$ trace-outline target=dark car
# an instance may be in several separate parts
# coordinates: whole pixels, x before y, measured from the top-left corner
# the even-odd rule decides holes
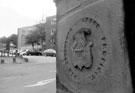
[[[41,56],[43,54],[41,52],[37,51],[28,51],[27,50],[26,55],[36,55],[39,56],[37,55]]]

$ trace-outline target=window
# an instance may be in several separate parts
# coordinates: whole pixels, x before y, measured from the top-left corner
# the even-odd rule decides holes
[[[51,21],[52,26],[53,25],[56,24],[56,18],[53,18]]]
[[[55,39],[52,39],[52,44],[55,45]]]
[[[49,41],[51,46],[55,46],[55,39],[52,39]]]
[[[51,33],[49,34],[53,35],[54,35],[54,34],[56,30],[57,29],[51,29]]]

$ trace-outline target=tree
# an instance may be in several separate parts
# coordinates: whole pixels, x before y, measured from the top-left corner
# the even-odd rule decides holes
[[[5,37],[1,37],[0,39],[0,43],[6,44],[7,40],[7,37],[3,36]]]
[[[10,42],[11,42],[15,45],[17,46],[17,39],[18,39],[16,34],[12,34],[9,38]]]
[[[46,34],[45,27],[45,23],[40,23],[36,25],[36,29],[37,28],[35,32],[36,32],[39,44],[41,44],[43,50],[43,46],[46,40]]]
[[[5,37],[5,36],[0,38],[0,43],[6,44],[7,43],[12,42],[16,47],[17,45],[17,35],[15,34],[10,35],[9,37]]]
[[[32,31],[31,32],[30,34],[26,36],[26,44],[31,44],[33,48],[34,51],[34,45],[36,44],[40,44],[42,47],[43,50],[43,46],[45,42],[46,38],[45,25],[44,23],[41,23],[36,25],[36,29]]]
[[[35,30],[33,31],[25,37],[26,39],[26,44],[31,44],[33,48],[34,51],[34,45],[38,43],[38,37]]]
[[[5,46],[6,50],[10,50],[10,42],[9,38],[8,38],[4,36],[5,37],[0,38],[0,43],[7,45]]]
[[[11,44],[12,42],[15,46],[16,48],[17,46],[17,39],[18,39],[16,34],[12,34],[12,35],[8,37],[8,41],[9,40]]]
[[[0,39],[0,43],[6,44],[5,45],[6,51],[7,49],[9,53],[10,48],[10,44],[12,43],[15,45],[15,49],[17,46],[17,35],[15,34],[10,35],[9,37],[5,37],[5,36],[1,38]]]

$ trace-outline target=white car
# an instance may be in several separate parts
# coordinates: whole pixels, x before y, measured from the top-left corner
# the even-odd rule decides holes
[[[48,49],[43,52],[45,56],[49,56],[56,57],[56,51],[53,49]]]
[[[27,51],[30,51],[27,49],[25,50],[24,50],[19,53],[21,56],[26,55]]]

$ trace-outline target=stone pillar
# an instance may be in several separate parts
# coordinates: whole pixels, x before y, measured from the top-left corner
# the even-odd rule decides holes
[[[130,73],[129,64],[128,66],[129,60],[126,49],[124,33],[123,28],[123,21],[124,17],[123,4],[122,0],[55,0],[57,8],[57,77],[57,93],[131,93],[132,89]]]

